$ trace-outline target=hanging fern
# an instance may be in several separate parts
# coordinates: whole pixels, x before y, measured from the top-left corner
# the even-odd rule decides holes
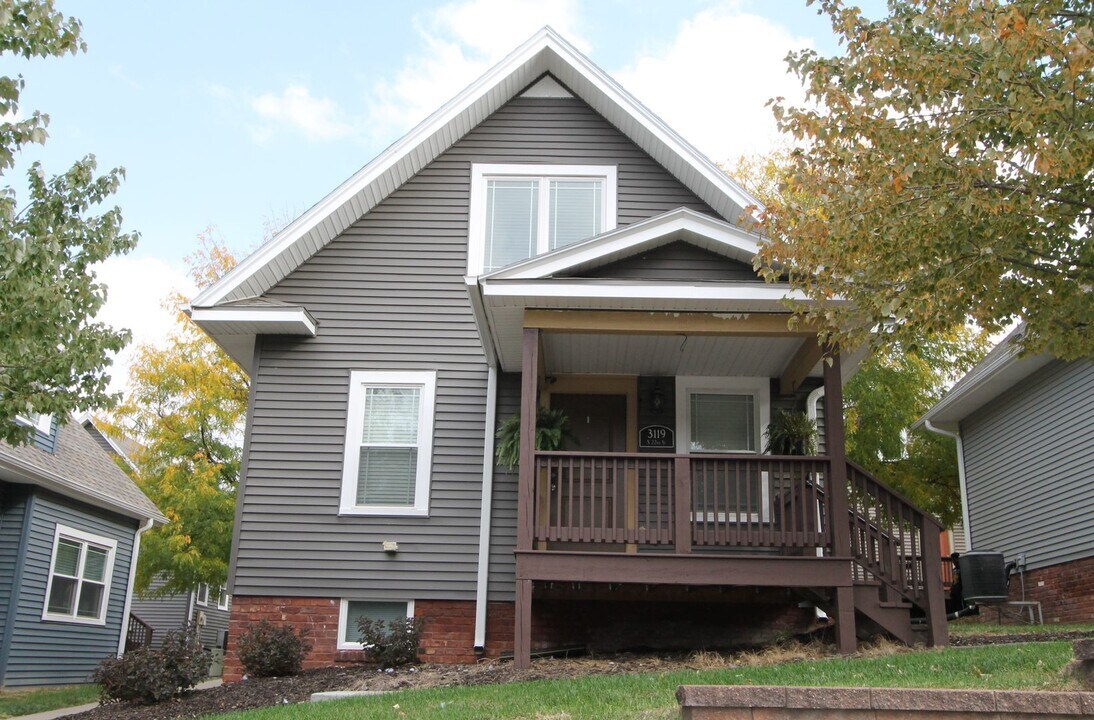
[[[536,450],[545,451],[561,450],[567,441],[577,442],[569,428],[569,418],[562,409],[539,408],[537,412],[536,425]],[[500,466],[511,470],[519,466],[520,448],[520,414],[511,417],[500,424],[497,430],[496,462]]]

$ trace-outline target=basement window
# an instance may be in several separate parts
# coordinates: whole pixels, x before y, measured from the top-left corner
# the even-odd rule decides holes
[[[358,623],[362,617],[377,620],[386,624],[395,621],[404,621],[414,617],[414,601],[362,601],[343,599],[340,605],[338,639],[337,647],[341,650],[362,650],[361,636]]]
[[[468,270],[469,275],[484,274],[603,233],[616,226],[616,166],[509,165],[475,164],[472,168]]]

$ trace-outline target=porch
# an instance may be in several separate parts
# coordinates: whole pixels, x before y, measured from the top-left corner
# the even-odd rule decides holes
[[[761,439],[775,403],[820,383],[828,409],[842,407],[841,357],[823,363],[815,334],[809,329],[789,330],[785,313],[759,313],[730,317],[701,313],[650,313],[527,310],[521,331],[521,455],[519,464],[515,655],[518,666],[530,662],[533,586],[550,583],[663,586],[795,588],[806,597],[825,598],[836,621],[840,651],[853,652],[856,646],[856,613],[908,642],[946,643],[936,521],[847,461],[844,453],[842,414],[830,410],[825,419],[825,454],[804,457],[764,455]],[[657,348],[667,335],[675,348],[691,337],[714,337],[750,350],[722,356],[710,366],[720,374],[694,387],[684,375],[654,375],[654,382],[675,385],[676,427],[663,428],[676,439],[661,448],[638,448],[639,380],[657,369]],[[744,373],[765,373],[759,378],[751,446],[747,452],[713,452],[700,447],[696,397],[706,397],[721,382],[737,387]],[[609,397],[624,398],[627,416],[623,432],[607,430],[609,447],[537,451],[533,441],[537,410],[582,396],[595,397],[589,420],[595,427],[610,424],[594,414],[610,406]],[[590,350],[590,341],[572,343],[575,333],[597,338],[625,335],[627,349],[613,354]],[[559,373],[576,368],[564,356],[566,344],[615,373]],[[924,616],[923,634],[911,626],[912,610]],[[690,360],[677,351],[676,367],[688,367]],[[755,368],[756,357],[767,357],[765,368]],[[765,382],[774,400],[760,393]]]

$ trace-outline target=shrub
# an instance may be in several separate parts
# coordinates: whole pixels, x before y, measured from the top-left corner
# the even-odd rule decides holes
[[[313,647],[306,639],[306,634],[303,629],[298,633],[293,625],[276,626],[264,620],[251,626],[240,638],[237,645],[239,659],[250,675],[262,677],[294,675],[300,672],[305,655]]]
[[[105,658],[93,673],[92,680],[102,686],[101,697],[103,702],[126,701],[143,704],[157,703],[170,698],[195,685],[207,676],[212,653],[202,648],[196,628],[187,629],[167,632],[161,647],[157,649],[146,646],[130,651],[119,657]]]
[[[366,655],[384,667],[396,667],[416,662],[418,654],[421,650],[420,645],[422,626],[421,618],[391,621],[385,625],[383,621],[362,617],[357,621]]]

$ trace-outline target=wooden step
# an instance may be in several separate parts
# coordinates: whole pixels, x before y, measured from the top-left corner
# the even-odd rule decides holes
[[[898,639],[908,645],[914,645],[921,640],[912,629],[911,622],[910,604],[903,604],[887,602],[882,603],[879,598],[878,589],[865,585],[854,587],[854,599],[856,612],[861,614]]]

